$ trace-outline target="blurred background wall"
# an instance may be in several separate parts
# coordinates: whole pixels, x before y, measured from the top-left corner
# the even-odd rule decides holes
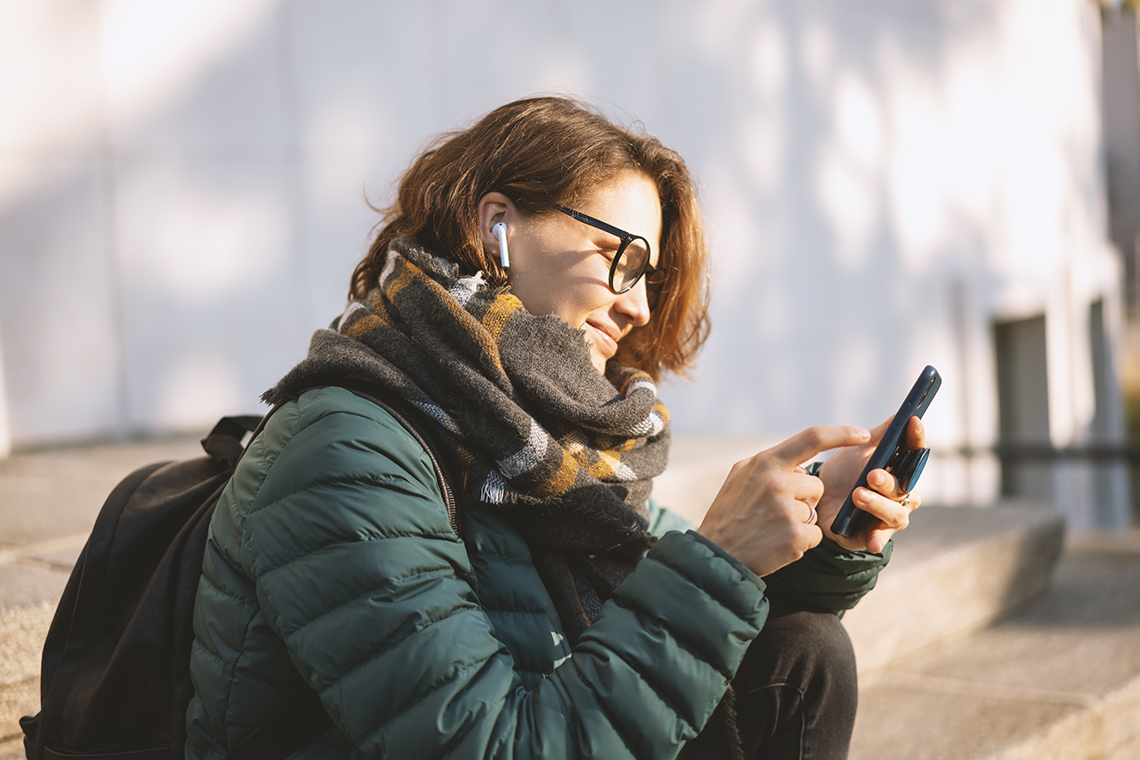
[[[1109,240],[1102,102],[1102,8],[1090,0],[707,0],[699,6],[671,0],[550,2],[434,0],[406,3],[355,0],[1,0],[0,25],[0,449],[202,430],[220,414],[259,409],[258,395],[305,354],[309,334],[342,310],[350,272],[364,250],[393,181],[426,139],[520,96],[550,92],[584,97],[619,122],[637,121],[683,155],[700,179],[715,250],[713,333],[694,379],[661,388],[680,433],[785,435],[819,422],[875,425],[893,412],[924,364],[938,366],[945,384],[926,421],[937,457],[922,485],[927,503],[984,504],[1003,494],[1054,502],[1078,525],[1123,525],[1131,519],[1124,459],[1055,458],[1050,452],[1123,444],[1124,265]],[[1047,451],[1044,457],[997,458],[995,448]]]

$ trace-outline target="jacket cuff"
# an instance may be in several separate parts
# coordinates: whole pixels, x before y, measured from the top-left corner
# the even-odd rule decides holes
[[[874,588],[879,573],[888,563],[894,545],[890,540],[880,555],[863,550],[847,550],[825,536],[820,544],[806,553],[801,559],[766,577],[768,596],[774,600],[797,608],[838,613],[853,608],[863,596]]]

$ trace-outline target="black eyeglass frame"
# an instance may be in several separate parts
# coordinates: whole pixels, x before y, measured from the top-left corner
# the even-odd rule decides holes
[[[608,284],[612,292],[616,294],[623,294],[633,289],[642,278],[647,276],[651,277],[658,270],[650,263],[651,253],[651,247],[648,240],[642,236],[627,232],[605,222],[573,209],[556,204],[554,208],[578,221],[602,230],[617,237],[621,241],[610,267]],[[615,287],[615,278],[623,253],[634,240],[640,240],[644,243],[646,250],[646,262],[644,267],[627,287],[619,290]]]

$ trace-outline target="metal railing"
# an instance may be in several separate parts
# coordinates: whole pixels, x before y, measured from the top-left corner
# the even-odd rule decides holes
[[[932,451],[932,456],[967,458],[996,457],[1004,462],[1045,462],[1065,460],[1082,460],[1108,462],[1124,461],[1129,462],[1140,462],[1140,442],[1125,442],[1121,443],[1087,444],[1059,447],[1048,444],[1018,443],[1001,443],[991,447],[961,447],[954,449],[936,449]]]

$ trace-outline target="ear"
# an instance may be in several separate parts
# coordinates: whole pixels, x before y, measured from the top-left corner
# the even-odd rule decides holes
[[[508,197],[498,191],[487,194],[481,198],[477,205],[477,213],[479,234],[485,250],[490,254],[490,258],[497,260],[499,252],[498,240],[491,230],[494,225],[499,222],[505,222],[508,227],[508,235],[513,221],[517,220],[518,215],[514,205]]]

